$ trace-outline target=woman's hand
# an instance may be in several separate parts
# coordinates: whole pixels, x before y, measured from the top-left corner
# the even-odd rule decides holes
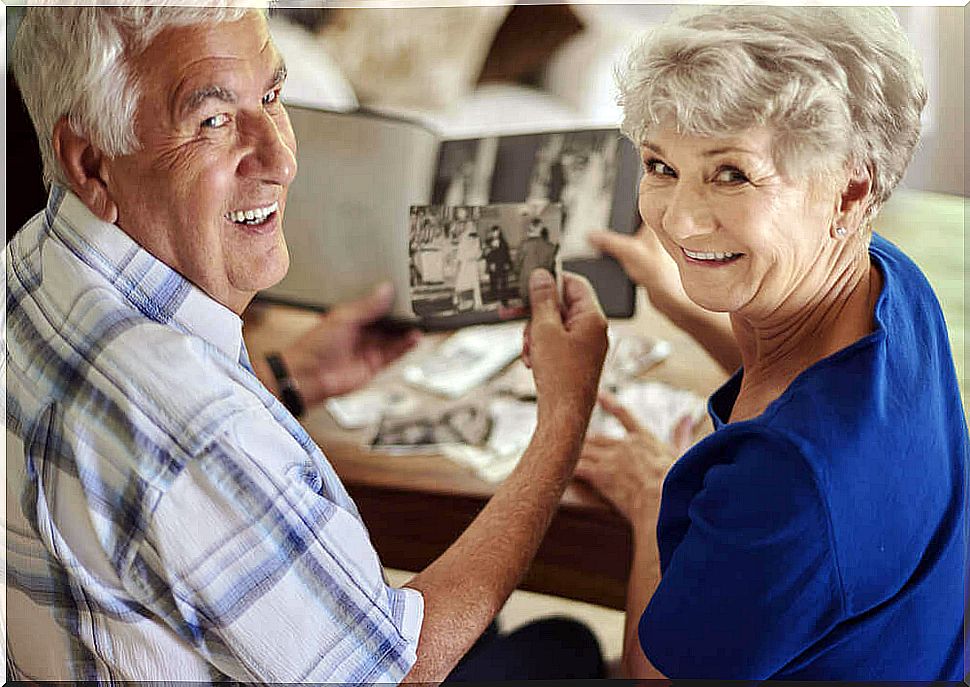
[[[653,306],[662,314],[700,343],[708,353],[728,373],[733,373],[741,363],[741,357],[728,315],[704,310],[691,301],[684,290],[676,262],[662,246],[654,231],[643,224],[633,236],[611,231],[594,231],[587,236],[590,245],[617,259],[631,279],[644,287]]]
[[[666,444],[640,425],[631,413],[610,394],[602,393],[599,398],[601,407],[618,419],[627,431],[627,436],[621,440],[598,435],[587,436],[575,473],[576,477],[587,482],[632,523],[648,523],[655,526],[663,479],[680,454],[690,445],[693,424],[690,418],[684,417],[674,431],[674,447]]]
[[[654,231],[642,223],[637,232],[633,236],[613,231],[596,231],[588,233],[588,241],[594,248],[617,259],[630,278],[645,288],[652,304],[661,312],[667,314],[675,309],[687,306],[690,302],[683,288],[676,263],[662,246]]]

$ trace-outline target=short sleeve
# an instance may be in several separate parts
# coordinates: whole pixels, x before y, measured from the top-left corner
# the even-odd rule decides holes
[[[689,523],[683,538],[672,552],[657,589],[639,622],[639,636],[644,652],[653,665],[670,679],[767,679],[787,665],[839,621],[843,614],[843,592],[833,551],[829,515],[813,474],[799,450],[788,440],[761,430],[735,436],[722,446],[721,462],[707,469],[702,486],[687,506]]]
[[[234,680],[285,683],[305,682],[351,684],[401,681],[415,663],[424,600],[416,590],[390,588],[385,582],[381,565],[360,519],[320,493],[321,479],[308,471],[307,453],[260,409],[241,412],[205,451],[187,464],[156,506],[146,540],[132,566],[129,582],[140,589],[145,604],[221,673]]]

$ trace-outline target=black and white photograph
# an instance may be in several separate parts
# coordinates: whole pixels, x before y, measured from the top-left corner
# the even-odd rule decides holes
[[[432,202],[444,205],[458,204],[454,199],[465,197],[481,198],[487,180],[486,203],[511,203],[524,202],[537,206],[547,203],[562,203],[563,213],[560,253],[563,260],[595,258],[597,254],[586,242],[588,231],[603,229],[632,231],[636,222],[635,194],[617,195],[617,189],[636,189],[639,172],[638,155],[616,129],[589,130],[506,136],[494,139],[457,140],[444,142],[440,151]],[[465,189],[476,189],[471,196]]]
[[[557,203],[516,203],[479,206],[412,206],[410,211],[409,256],[411,306],[416,316],[429,324],[443,326],[462,326],[466,324],[494,322],[525,314],[528,303],[528,276],[535,268],[542,267],[558,276],[562,218],[562,206]]]
[[[417,450],[452,444],[483,445],[488,438],[493,423],[485,406],[474,403],[463,403],[445,408],[405,417],[394,417],[384,418],[380,423],[371,446],[379,449],[406,449]]]
[[[490,202],[489,198],[498,145],[498,137],[488,137],[479,139],[457,140],[441,148],[434,182],[433,197],[435,203],[449,206],[472,205],[486,205]]]

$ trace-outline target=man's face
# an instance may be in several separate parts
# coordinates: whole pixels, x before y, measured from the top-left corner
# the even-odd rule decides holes
[[[287,190],[296,172],[295,137],[279,96],[285,70],[261,15],[253,11],[240,21],[166,29],[131,63],[142,89],[135,127],[141,150],[105,162],[107,189],[118,208],[118,225],[146,249],[228,308],[240,314],[257,291],[277,283],[285,274],[290,262],[281,229]]]

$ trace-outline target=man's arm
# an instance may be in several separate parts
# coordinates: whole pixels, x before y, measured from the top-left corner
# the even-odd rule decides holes
[[[607,349],[606,322],[587,282],[569,274],[565,284],[565,316],[561,315],[554,282],[548,272],[536,270],[530,283],[532,311],[524,357],[534,370],[538,395],[538,423],[533,439],[519,463],[471,525],[447,551],[406,585],[422,593],[426,605],[416,661],[406,681],[438,682],[446,678],[461,657],[468,651],[518,584],[531,561],[555,511],[578,458],[596,394],[601,366]]]

